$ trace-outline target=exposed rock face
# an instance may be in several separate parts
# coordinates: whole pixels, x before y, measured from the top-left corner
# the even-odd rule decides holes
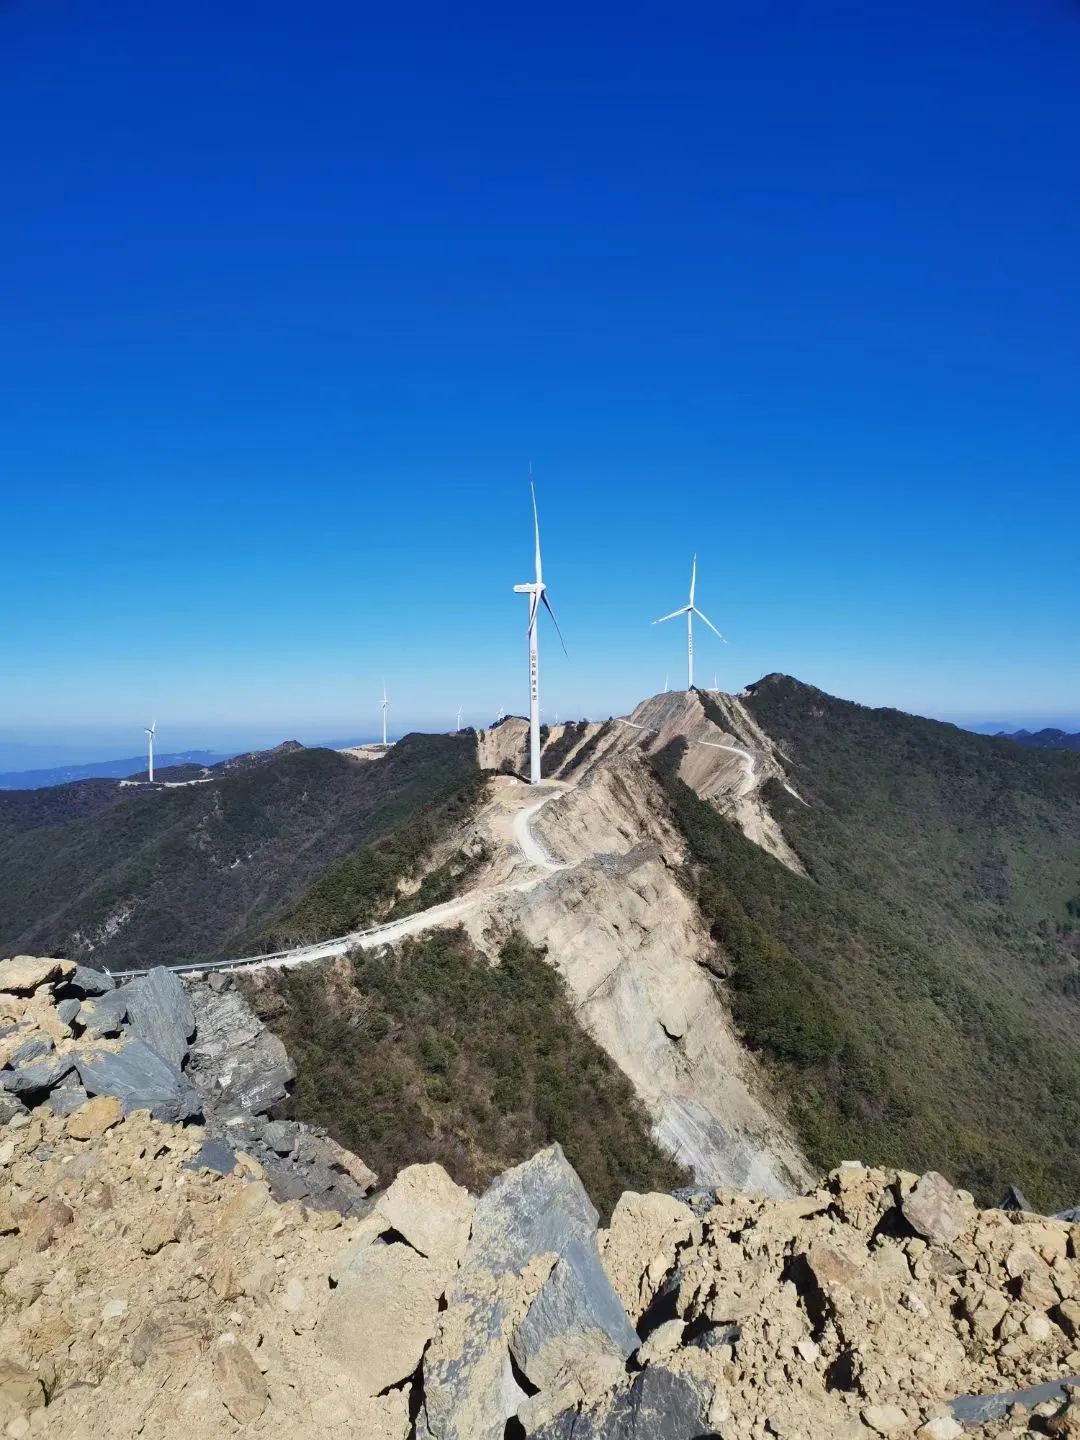
[[[203,1094],[215,1096],[224,1119],[264,1112],[285,1099],[296,1073],[280,1040],[264,1027],[236,988],[222,983],[227,977],[211,975],[211,982],[189,984],[189,994],[196,1022],[196,1035],[190,1050],[189,1072]]]
[[[678,878],[685,849],[669,823],[657,783],[633,749],[617,752],[614,761],[594,764],[575,788],[551,800],[536,817],[535,827],[546,848],[570,866],[531,887],[510,891],[494,912],[503,924],[516,926],[535,944],[544,945],[566,983],[580,1021],[630,1079],[651,1116],[656,1139],[702,1182],[791,1195],[809,1183],[810,1173],[788,1126],[769,1108],[765,1075],[740,1041],[725,996],[709,966],[719,960],[694,899]],[[473,939],[483,948],[492,914],[487,910],[465,917]]]

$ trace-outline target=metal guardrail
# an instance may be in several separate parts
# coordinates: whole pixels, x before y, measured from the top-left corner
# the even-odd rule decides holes
[[[324,954],[328,957],[337,950],[346,949],[354,942],[392,928],[402,922],[393,921],[382,925],[356,931],[348,934],[294,949],[215,961],[199,962],[187,962],[182,964],[105,972],[117,979],[127,979],[143,977],[153,969],[165,969],[177,974],[197,973],[245,967],[309,954],[313,960]]]

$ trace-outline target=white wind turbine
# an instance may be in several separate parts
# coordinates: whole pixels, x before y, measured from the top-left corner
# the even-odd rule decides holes
[[[692,571],[688,604],[651,623],[662,623],[684,614],[687,616],[688,678],[688,689],[693,689],[693,645],[692,620],[695,613],[726,644],[725,638],[702,611],[694,603],[696,580],[696,553],[692,561]]]
[[[459,706],[457,714],[457,720],[456,729],[459,733],[462,729],[463,707]]]
[[[144,727],[146,733],[148,737],[148,779],[151,784],[154,779],[154,743],[156,731],[156,719],[150,727]]]
[[[565,644],[546,594],[546,588],[543,581],[538,518],[534,484],[530,465],[529,479],[534,517],[535,554],[535,582],[515,585],[514,592],[528,594],[530,598],[528,628],[530,692],[530,783],[537,784],[541,778],[540,755],[540,719],[537,627],[539,608],[542,602],[551,617],[565,652]]]
[[[387,720],[389,705],[387,696],[386,683],[384,678],[383,683],[383,696],[381,704],[382,718],[382,744],[385,748],[388,744],[387,731]]]

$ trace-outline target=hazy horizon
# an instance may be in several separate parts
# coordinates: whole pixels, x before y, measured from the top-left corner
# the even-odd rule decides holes
[[[185,721],[172,725],[157,718],[156,752],[161,755],[197,749],[222,754],[268,748],[293,738],[306,745],[372,743],[381,739],[381,722],[376,715],[351,727],[344,718],[241,722]],[[145,751],[145,738],[139,727],[98,724],[59,726],[54,722],[38,727],[0,726],[0,772],[46,769],[139,757]],[[1080,709],[1056,714],[1019,711],[1004,719],[997,719],[989,707],[966,714],[932,713],[883,701],[874,704],[904,710],[979,733],[1054,728],[1080,733]],[[453,730],[457,712],[444,721],[432,716],[407,715],[399,718],[391,711],[390,737],[394,739],[412,731]],[[629,712],[648,695],[642,694],[627,704],[584,712],[571,707],[559,713],[559,720],[600,719]],[[489,712],[463,713],[462,726],[481,729],[497,720],[499,706]],[[543,723],[554,723],[555,711],[544,709]],[[510,707],[506,713],[524,715],[525,707]],[[870,705],[859,696],[838,697]]]

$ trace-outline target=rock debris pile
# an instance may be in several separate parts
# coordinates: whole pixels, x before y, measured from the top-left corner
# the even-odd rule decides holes
[[[186,1011],[178,1023],[151,997],[120,1002],[128,1027],[96,1041],[105,1056],[142,1043],[171,1075],[170,1097],[88,1090],[102,1063],[85,1059],[87,982],[55,961],[0,967],[4,1096],[0,1125],[0,1435],[172,1439],[182,1436],[362,1437],[367,1440],[854,1440],[1053,1435],[1080,1440],[1080,1406],[1067,1384],[1080,1370],[1080,1225],[1013,1210],[981,1210],[942,1178],[845,1165],[794,1201],[727,1191],[622,1196],[606,1230],[557,1145],[503,1175],[475,1199],[436,1165],[411,1166],[345,1216],[312,1198],[276,1200],[262,1163],[238,1144],[209,1166],[206,1127],[177,1119],[208,1074],[239,1076],[209,1039],[197,1065]],[[275,1156],[297,1138],[273,1119],[258,1127],[241,1104],[237,1122]],[[187,999],[211,1035],[209,992]],[[232,1004],[229,1025],[250,1024]]]
[[[227,975],[194,976],[185,984],[162,968],[120,986],[107,974],[56,958],[22,956],[0,961],[0,1122],[40,1102],[60,1116],[69,1114],[93,1095],[117,1098],[127,1112],[146,1109],[157,1120],[179,1122],[200,1120],[208,1137],[197,1158],[201,1165],[229,1172],[239,1149],[261,1162],[274,1197],[353,1214],[378,1179],[371,1170],[319,1130],[288,1119],[294,1069],[281,1041],[254,1015]]]

